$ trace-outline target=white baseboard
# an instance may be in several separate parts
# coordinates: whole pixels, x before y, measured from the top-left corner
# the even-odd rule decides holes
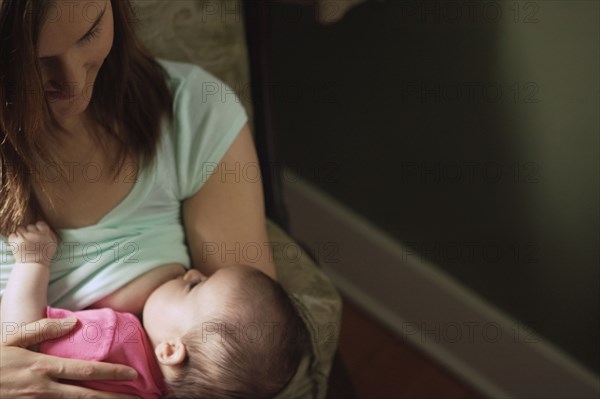
[[[559,348],[529,330],[445,273],[375,227],[364,218],[287,169],[284,174],[285,199],[290,213],[291,234],[310,248],[325,271],[340,291],[393,331],[433,357],[453,374],[488,398],[541,398],[545,399],[584,398],[596,399],[600,397],[600,379]]]

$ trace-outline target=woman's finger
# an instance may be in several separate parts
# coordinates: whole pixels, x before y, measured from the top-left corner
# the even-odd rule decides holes
[[[15,232],[14,234],[15,234],[18,240],[24,240],[26,236],[26,230],[22,227],[18,227]]]
[[[134,369],[124,365],[99,362],[95,362],[79,360],[53,357],[53,361],[42,367],[47,367],[47,373],[50,377],[71,380],[131,380],[137,378],[137,373]]]
[[[1,332],[2,340],[1,345],[16,346],[27,348],[38,344],[46,340],[58,338],[70,332],[76,325],[77,319],[72,317],[63,319],[52,319],[48,318],[42,319],[29,323],[22,327],[15,323],[7,322],[3,323]]]
[[[82,387],[71,385],[57,383],[53,383],[51,386],[52,392],[56,392],[55,396],[51,396],[49,397],[60,399],[87,399],[91,398],[106,399],[138,399],[138,397],[129,395],[113,393],[98,391]]]

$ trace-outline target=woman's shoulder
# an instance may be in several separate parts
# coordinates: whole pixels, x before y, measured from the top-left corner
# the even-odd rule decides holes
[[[174,125],[171,143],[177,170],[179,186],[181,190],[180,198],[186,198],[197,191],[206,180],[212,167],[218,163],[248,119],[248,114],[238,94],[229,86],[220,79],[198,65],[161,59],[157,59],[169,75],[174,95]]]
[[[157,57],[155,59],[168,73],[171,78],[184,78],[188,76],[192,70],[196,68],[201,68],[197,65],[192,63],[181,62]]]
[[[213,134],[220,134],[230,125],[232,120],[241,118],[247,120],[247,113],[240,97],[235,90],[222,80],[201,66],[196,64],[156,58],[157,62],[165,69],[173,95],[173,110],[175,120],[179,122],[175,130],[182,130],[186,132],[176,132],[188,134],[209,134],[211,132],[201,132],[198,130],[218,130]]]
[[[169,60],[157,57],[156,61],[164,68],[167,73],[172,90],[175,92],[184,88],[189,88],[198,85],[206,87],[206,85],[214,84],[219,85],[226,85],[222,80],[198,64]]]

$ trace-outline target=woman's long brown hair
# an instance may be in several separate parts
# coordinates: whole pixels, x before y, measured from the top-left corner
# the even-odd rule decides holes
[[[60,235],[47,219],[33,190],[33,182],[37,183],[48,201],[53,202],[39,171],[46,165],[55,166],[68,176],[57,156],[65,132],[54,118],[45,98],[41,72],[38,64],[36,46],[46,13],[55,0],[1,0],[0,13],[0,235],[8,236],[20,225],[45,219],[60,240]],[[166,72],[139,40],[135,32],[135,14],[129,0],[111,0],[114,18],[114,39],[113,46],[97,76],[88,109],[97,125],[103,127],[95,133],[97,143],[106,143],[109,134],[119,145],[112,164],[112,175],[117,177],[129,154],[136,154],[145,168],[154,160],[164,114],[172,123],[172,95],[166,81]]]

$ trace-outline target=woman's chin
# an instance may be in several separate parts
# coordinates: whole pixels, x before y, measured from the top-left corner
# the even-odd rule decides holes
[[[81,116],[86,110],[88,106],[88,102],[80,101],[78,97],[74,97],[67,100],[56,100],[52,101],[48,100],[48,104],[54,115],[58,120],[67,120],[72,118]]]
[[[86,115],[86,109],[77,112],[67,111],[60,112],[60,111],[52,109],[53,114],[58,123],[65,129],[69,131],[75,132],[81,130],[82,122],[83,119]]]

